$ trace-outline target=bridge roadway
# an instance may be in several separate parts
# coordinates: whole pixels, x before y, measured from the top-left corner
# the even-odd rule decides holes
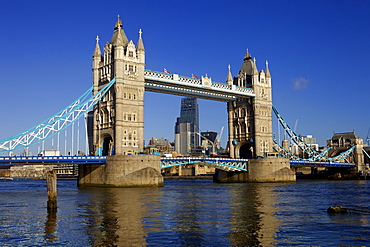
[[[0,165],[21,165],[44,164],[75,164],[98,163],[106,163],[106,156],[4,156],[0,158]],[[215,167],[227,171],[248,171],[248,159],[217,158],[199,157],[181,157],[173,158],[163,157],[161,160],[161,168],[166,168],[183,165],[187,165],[205,163],[209,166]],[[302,160],[304,161],[291,160],[290,162],[291,166],[298,167],[332,167],[353,168],[357,166],[352,163],[330,162],[316,161]]]

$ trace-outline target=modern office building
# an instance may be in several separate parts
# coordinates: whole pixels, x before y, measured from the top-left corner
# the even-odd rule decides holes
[[[198,137],[199,129],[199,118],[198,109],[197,98],[187,97],[181,99],[181,107],[180,116],[177,120],[175,126],[175,151],[185,156],[191,155],[198,148],[199,144],[199,135]]]
[[[316,137],[315,139],[312,135],[305,135],[307,136],[299,135],[302,141],[309,145],[311,148],[317,151],[319,151],[319,146],[316,141]],[[305,155],[301,148],[298,145],[294,143],[292,143],[290,148],[292,153],[300,157],[305,158]]]

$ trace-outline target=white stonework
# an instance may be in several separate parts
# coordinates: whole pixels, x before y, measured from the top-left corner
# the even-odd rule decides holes
[[[120,155],[137,154],[144,149],[144,80],[145,58],[145,51],[142,39],[142,33],[140,29],[137,45],[134,44],[132,40],[128,40],[122,27],[122,20],[117,20],[111,40],[107,42],[103,49],[104,53],[102,54],[99,47],[98,38],[93,56],[93,76],[94,94],[96,92],[114,78],[116,78],[116,82],[106,95],[94,107],[94,122],[93,133],[94,153],[97,155],[111,155],[115,154]]]
[[[236,101],[232,102],[228,102],[229,145],[230,156],[234,158],[253,158],[262,157],[272,152],[272,101],[271,78],[267,62],[266,65],[266,72],[262,71],[258,72],[255,62],[252,60],[251,55],[247,52],[240,70],[237,77],[231,81],[230,67],[228,72],[227,83],[242,87],[253,88],[256,95],[254,98],[240,98]]]

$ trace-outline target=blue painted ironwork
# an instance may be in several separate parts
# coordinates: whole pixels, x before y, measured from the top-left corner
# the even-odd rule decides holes
[[[202,163],[206,164],[208,166],[219,168],[219,169],[229,171],[247,171],[247,167],[248,161],[247,159],[241,159],[223,158],[219,158],[197,157],[179,157],[177,158],[161,158],[161,167],[162,169],[177,166],[186,165],[190,165]]]
[[[75,164],[96,163],[105,163],[106,161],[106,157],[104,156],[3,156],[5,157],[0,157],[0,165],[15,165],[48,164]]]
[[[273,149],[281,155],[282,157],[287,158],[293,160],[309,161],[313,161],[316,160],[315,157],[305,158],[303,158],[299,157],[292,153],[288,150],[279,145],[276,139],[273,139],[274,144]],[[326,157],[328,158],[327,161],[336,162],[338,162],[345,159],[352,153],[355,148],[355,146],[353,146],[344,152],[334,157]],[[324,155],[329,151],[329,149],[331,148],[328,148],[319,154]]]
[[[82,95],[75,101],[52,117],[33,127],[27,130],[20,133],[4,139],[0,141],[0,152],[7,152],[27,147],[40,142],[56,134],[66,128],[74,122],[79,118],[85,113],[91,109],[94,104],[100,100],[102,96],[106,93],[115,82],[115,78],[107,84],[102,88],[95,95],[91,95],[91,91],[93,90],[93,86],[91,87]]]
[[[303,141],[301,137],[294,132],[284,120],[275,107],[273,105],[272,109],[281,125],[283,126],[284,130],[290,137],[297,146],[304,152],[309,155],[309,159],[304,159],[297,156],[293,154],[289,151],[282,147],[275,139],[273,140],[275,144],[272,148],[281,155],[286,158],[298,160],[306,160],[327,161],[339,161],[345,159],[352,153],[356,146],[353,146],[344,152],[334,157],[329,157],[325,156],[330,149],[325,150],[325,151],[320,153],[315,150],[309,145]]]

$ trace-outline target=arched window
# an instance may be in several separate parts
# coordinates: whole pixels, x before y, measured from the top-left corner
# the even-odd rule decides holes
[[[245,108],[242,108],[241,111],[241,117],[245,117],[246,115],[246,113]]]

